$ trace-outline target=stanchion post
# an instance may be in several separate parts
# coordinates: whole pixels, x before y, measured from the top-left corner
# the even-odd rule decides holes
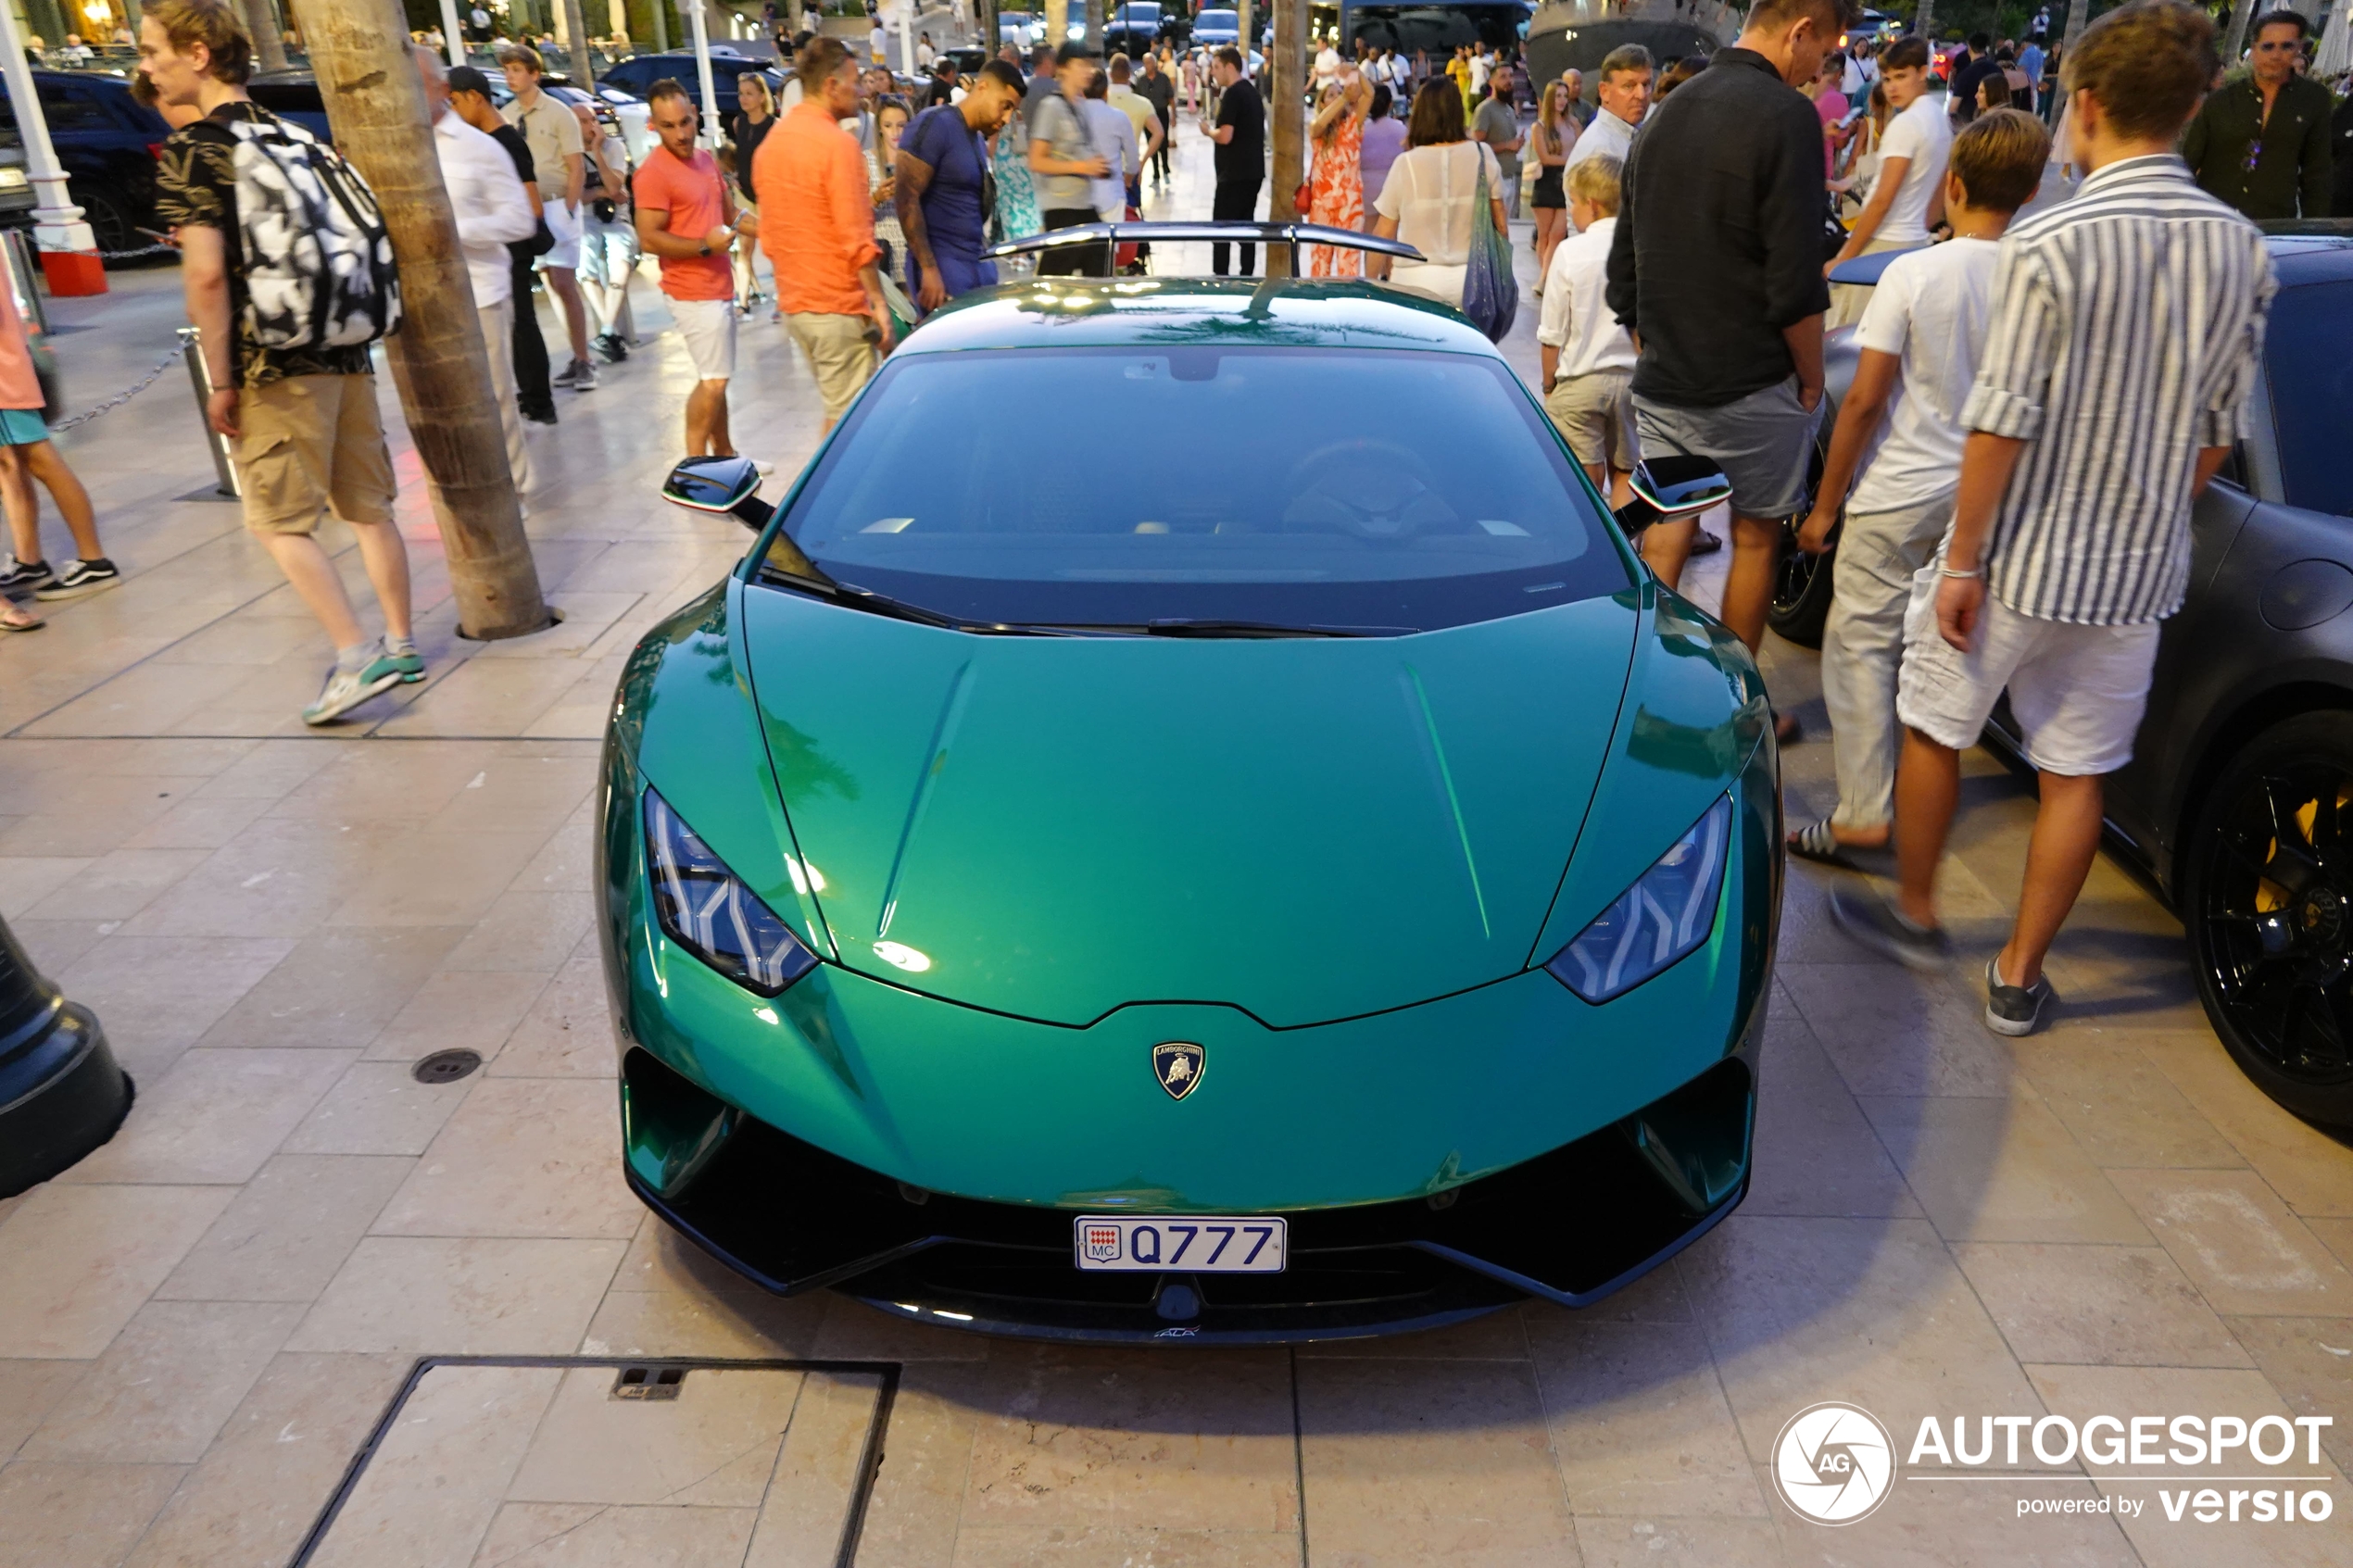
[[[216,469],[218,494],[233,497],[242,496],[234,469],[229,458],[228,439],[211,427],[208,413],[209,397],[214,389],[202,353],[199,330],[192,325],[178,329],[183,357],[188,368],[200,423]]]

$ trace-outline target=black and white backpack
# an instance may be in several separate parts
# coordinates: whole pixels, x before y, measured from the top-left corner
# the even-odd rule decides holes
[[[253,343],[271,349],[355,347],[373,342],[396,329],[401,313],[396,269],[381,210],[371,189],[341,156],[301,126],[265,115],[226,124],[235,140],[233,167],[247,298],[246,316]]]

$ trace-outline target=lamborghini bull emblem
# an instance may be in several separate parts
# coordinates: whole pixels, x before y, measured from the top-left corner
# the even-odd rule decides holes
[[[1198,1085],[1203,1067],[1203,1049],[1200,1045],[1187,1042],[1168,1042],[1154,1046],[1151,1055],[1155,1076],[1160,1085],[1172,1098],[1181,1100]]]

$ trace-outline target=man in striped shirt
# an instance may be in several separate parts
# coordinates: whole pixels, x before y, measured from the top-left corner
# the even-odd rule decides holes
[[[2182,0],[2151,0],[2111,12],[2086,31],[2066,62],[2078,157],[2091,172],[2074,200],[2014,226],[2000,245],[1990,337],[1960,422],[1967,431],[1954,521],[1939,558],[1915,581],[1896,708],[1907,731],[1894,802],[1901,895],[1896,909],[1842,892],[1832,912],[1857,940],[1919,969],[1941,966],[1948,947],[1936,917],[1932,883],[1957,798],[1959,748],[1972,744],[2007,687],[2042,795],[2013,933],[1988,967],[1987,1026],[2003,1035],[2031,1034],[2056,996],[2041,965],[2086,875],[2102,831],[2102,777],[2127,763],[2147,696],[2161,620],[2179,609],[2187,585],[2190,506],[2238,440],[2274,282],[2254,226],[2198,189],[2173,147],[2217,67],[2211,22]]]

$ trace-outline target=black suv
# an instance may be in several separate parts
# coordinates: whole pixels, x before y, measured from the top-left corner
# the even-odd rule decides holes
[[[138,230],[154,227],[155,176],[157,151],[170,132],[160,116],[132,101],[126,78],[108,73],[38,70],[31,73],[57,155],[68,178],[70,198],[82,208],[102,253],[137,252],[152,242]],[[18,131],[15,111],[0,81],[0,122],[12,135]]]

